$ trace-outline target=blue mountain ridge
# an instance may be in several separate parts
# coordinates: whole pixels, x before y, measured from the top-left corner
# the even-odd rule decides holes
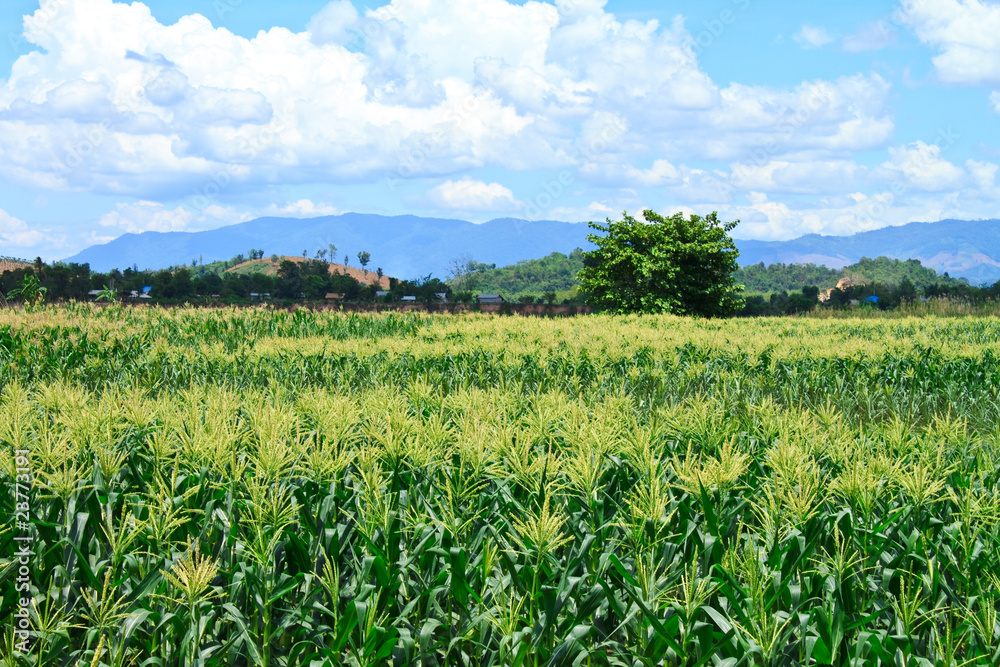
[[[387,275],[409,279],[427,276],[446,278],[452,261],[464,256],[501,266],[558,252],[567,253],[578,247],[592,248],[586,237],[591,231],[586,224],[501,218],[478,224],[452,219],[348,213],[307,219],[266,217],[213,230],[194,232],[150,232],[126,234],[106,244],[90,247],[63,261],[89,264],[94,270],[103,271],[135,265],[144,269],[158,269],[199,259],[205,262],[227,259],[255,248],[268,255],[301,255],[304,249],[310,257],[333,242],[337,247],[338,263],[347,255],[356,267],[358,251],[371,252],[370,271],[380,266]],[[864,257],[914,258],[942,273],[967,278],[973,285],[1000,281],[1000,220],[946,220],[932,223],[917,222],[844,236],[808,235],[787,241],[736,240],[741,265],[763,263],[816,263],[839,269]]]

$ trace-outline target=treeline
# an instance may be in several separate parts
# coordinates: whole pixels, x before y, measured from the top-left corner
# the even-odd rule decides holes
[[[747,294],[759,293],[768,294],[774,292],[796,290],[805,285],[811,285],[823,290],[835,287],[841,279],[846,279],[855,284],[876,283],[886,285],[900,285],[907,280],[921,289],[937,284],[954,285],[969,284],[965,280],[951,277],[946,273],[940,276],[934,269],[924,266],[916,259],[905,260],[891,259],[883,256],[874,259],[863,257],[856,263],[837,270],[815,264],[790,264],[776,263],[765,266],[764,262],[740,267],[735,274],[736,282],[743,285]]]
[[[789,264],[779,263],[767,265],[760,263],[740,267],[735,273],[736,284],[743,284],[746,293],[767,293],[795,290],[807,284],[823,289],[833,288],[843,276],[843,272],[825,266],[812,264]]]
[[[466,258],[453,262],[452,274],[448,282],[457,290],[501,294],[511,300],[522,300],[524,296],[543,297],[547,294],[558,294],[568,292],[579,286],[577,275],[583,267],[583,251],[577,248],[568,255],[555,252],[541,259],[523,260],[515,264],[498,268],[495,264],[485,264]]]
[[[975,287],[961,281],[932,283],[921,288],[907,278],[900,283],[894,284],[873,282],[834,288],[822,293],[817,286],[804,286],[801,290],[789,292],[783,290],[766,295],[754,294],[745,297],[745,305],[739,316],[770,316],[799,314],[811,311],[818,307],[832,309],[844,309],[858,307],[885,310],[894,309],[905,303],[909,304],[936,299],[945,299],[977,306],[1000,299],[1000,281],[989,287]]]
[[[916,259],[904,260],[879,257],[862,259],[855,263],[838,270],[815,264],[755,264],[739,268],[735,275],[736,283],[744,285],[745,305],[741,316],[784,315],[808,312],[821,305],[828,308],[848,308],[856,305],[884,309],[897,307],[901,303],[943,297],[975,305],[1000,297],[998,287],[978,288],[961,279],[939,274]],[[565,301],[585,301],[586,295],[578,292],[578,273],[583,267],[583,250],[577,249],[568,255],[556,252],[540,259],[522,261],[513,265],[498,267],[466,258],[454,262],[449,284],[456,289],[501,293],[507,300],[520,302]],[[835,289],[842,280],[846,283],[843,289]]]
[[[740,267],[734,275],[737,284],[743,284],[747,295],[799,291],[802,286],[815,286],[821,291],[833,288],[843,279],[859,284],[899,285],[908,280],[921,289],[937,284],[956,286],[968,284],[964,280],[943,275],[913,259],[904,261],[885,257],[863,258],[858,262],[839,270],[816,264],[756,264]],[[449,283],[454,289],[498,293],[513,301],[525,295],[543,295],[547,293],[565,293],[579,287],[578,273],[583,267],[583,251],[579,248],[567,255],[555,252],[541,259],[521,261],[513,265],[500,267],[466,258],[454,261]]]
[[[43,263],[40,259],[0,273],[0,296],[12,301],[23,300],[26,281],[38,286],[48,301],[84,300],[95,297],[90,292],[101,289],[104,298],[129,299],[146,292],[154,303],[250,303],[264,299],[283,301],[324,301],[331,292],[350,302],[395,302],[409,296],[424,304],[444,300],[462,303],[474,302],[476,293],[501,293],[509,302],[583,304],[587,295],[579,292],[577,274],[583,265],[583,252],[579,248],[568,255],[559,253],[501,268],[462,259],[448,282],[429,277],[412,281],[390,279],[389,293],[380,295],[378,286],[364,284],[350,275],[330,272],[330,264],[322,259],[290,260],[272,256],[273,275],[262,271],[220,271],[221,266],[235,267],[247,259],[263,259],[263,251],[253,251],[222,262],[157,271],[139,270],[134,267],[102,273],[91,271],[88,264]],[[903,304],[945,298],[975,306],[1000,299],[1000,283],[980,288],[921,265],[918,260],[902,261],[882,257],[862,260],[839,271],[813,265],[759,264],[741,268],[736,279],[745,285],[745,304],[740,316],[796,315],[819,307],[837,309],[856,307],[891,309]],[[855,284],[834,287],[844,277]]]
[[[1000,297],[1000,282],[990,287],[976,288],[963,279],[950,277],[947,272],[942,275],[915,259],[901,260],[879,257],[874,259],[865,258],[838,271],[817,265],[773,264],[766,266],[762,263],[743,267],[737,272],[737,281],[745,286],[745,305],[740,315],[747,316],[788,315],[811,311],[818,306],[837,309],[859,306],[884,310],[895,308],[902,304],[944,297],[976,306]]]
[[[378,286],[363,284],[352,276],[330,272],[330,263],[315,258],[298,262],[286,259],[278,261],[277,271],[273,276],[263,272],[220,274],[210,271],[200,274],[187,267],[175,270],[147,271],[134,268],[116,269],[105,273],[91,271],[88,264],[62,263],[46,264],[37,258],[33,264],[0,273],[0,290],[5,298],[18,301],[25,283],[37,284],[47,301],[85,300],[92,297],[91,291],[102,290],[111,298],[127,300],[147,292],[151,301],[159,303],[207,302],[246,303],[262,299],[324,301],[327,294],[339,294],[346,301],[399,301],[404,296],[412,296],[423,303],[453,297],[452,288],[441,280],[428,278],[415,281],[390,279],[390,289],[380,297]]]

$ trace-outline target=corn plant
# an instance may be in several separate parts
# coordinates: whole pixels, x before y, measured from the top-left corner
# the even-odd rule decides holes
[[[0,639],[2,665],[590,665],[983,665],[1000,663],[1000,407],[1000,320],[990,317],[842,318],[694,321],[666,315],[526,320],[487,316],[133,308],[37,304],[29,309],[0,311],[0,481],[12,489],[26,455],[30,472],[32,550],[28,585],[17,584],[15,525],[0,526],[0,602],[6,620],[27,600],[33,640],[22,653],[8,622]],[[12,492],[0,504],[14,517]]]

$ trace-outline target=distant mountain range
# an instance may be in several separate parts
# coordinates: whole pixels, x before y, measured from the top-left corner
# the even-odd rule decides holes
[[[903,260],[918,259],[923,265],[954,277],[966,278],[972,285],[991,284],[1000,279],[1000,219],[971,221],[947,220],[929,223],[917,222],[860,233],[850,236],[835,236],[807,235],[790,241],[774,242],[740,240],[736,243],[740,251],[739,263],[744,266],[759,263],[812,263],[838,269],[856,262],[862,257],[874,258],[880,256]]]
[[[509,264],[558,251],[567,253],[586,244],[587,225],[563,222],[497,219],[480,225],[460,220],[347,213],[342,215],[306,219],[286,218],[262,218],[213,230],[198,232],[148,232],[124,235],[104,245],[92,246],[64,261],[88,262],[93,270],[102,271],[136,265],[140,268],[155,269],[190,263],[194,259],[206,262],[229,259],[252,248],[263,250],[266,258],[272,254],[301,256],[304,249],[309,257],[332,243],[337,247],[337,262],[347,255],[351,264],[357,266],[357,252],[371,252],[369,270],[382,269],[386,275],[406,279],[428,276],[446,279],[452,261],[466,254],[479,262]]]
[[[124,235],[111,242],[86,249],[64,261],[90,264],[94,270],[103,271],[130,266],[153,269],[190,263],[194,258],[204,262],[228,259],[251,248],[264,250],[265,255],[300,255],[304,249],[310,257],[333,242],[337,247],[338,260],[347,255],[353,264],[359,251],[371,252],[370,271],[380,266],[386,275],[410,279],[430,275],[444,279],[449,273],[451,261],[463,256],[501,266],[558,252],[567,253],[578,247],[589,249],[586,236],[590,231],[585,224],[550,221],[529,221],[507,218],[476,224],[460,220],[350,213],[309,219],[262,218],[214,230],[198,232],[148,232]],[[741,265],[763,263],[815,263],[838,269],[866,257],[915,258],[939,272],[966,278],[973,284],[992,283],[1000,279],[1000,220],[970,221],[947,220],[933,223],[913,223],[845,236],[808,235],[789,241],[737,240]]]

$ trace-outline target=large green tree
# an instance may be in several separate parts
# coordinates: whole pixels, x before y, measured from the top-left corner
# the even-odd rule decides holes
[[[742,306],[741,287],[734,282],[738,252],[729,233],[739,222],[719,222],[716,211],[705,217],[692,215],[688,219],[680,212],[666,218],[650,210],[645,210],[641,221],[624,213],[621,222],[608,219],[606,225],[590,222],[590,227],[602,233],[588,235],[588,240],[598,247],[584,254],[584,267],[579,274],[582,289],[589,294],[589,302],[596,307],[614,312],[666,312],[684,315],[725,316],[738,312]]]

